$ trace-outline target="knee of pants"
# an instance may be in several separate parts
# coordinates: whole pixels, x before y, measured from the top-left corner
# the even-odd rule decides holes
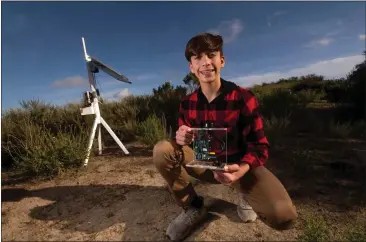
[[[167,140],[161,140],[163,141],[159,141],[154,147],[153,152],[153,161],[154,165],[158,168],[160,168],[164,167],[168,165],[168,158],[173,151],[174,149],[172,143]]]
[[[273,205],[272,210],[269,216],[269,221],[273,227],[277,229],[282,230],[288,229],[292,227],[294,223],[297,218],[297,214],[295,206],[288,202],[282,201],[278,201]]]

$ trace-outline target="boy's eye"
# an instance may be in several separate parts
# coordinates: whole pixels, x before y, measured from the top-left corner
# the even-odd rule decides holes
[[[207,55],[206,53],[207,57],[211,59],[212,58],[216,56],[216,53],[207,53]],[[202,55],[196,56],[193,57],[194,60],[200,60],[201,59],[203,54]]]

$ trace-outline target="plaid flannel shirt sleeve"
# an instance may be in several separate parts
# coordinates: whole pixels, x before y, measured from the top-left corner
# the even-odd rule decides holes
[[[184,100],[180,103],[179,107],[178,122],[178,128],[183,125],[185,125],[189,127],[190,127],[190,125],[186,118],[189,111],[189,110],[184,109],[184,105],[183,102],[187,102],[188,101]]]
[[[247,152],[242,156],[241,161],[249,164],[252,169],[259,166],[263,166],[268,158],[268,153],[269,143],[264,133],[264,126],[263,119],[259,111],[259,103],[256,97],[252,92],[247,90],[243,90],[244,104],[241,110],[242,114],[248,119],[247,126],[243,128],[242,134],[245,138],[247,146]]]

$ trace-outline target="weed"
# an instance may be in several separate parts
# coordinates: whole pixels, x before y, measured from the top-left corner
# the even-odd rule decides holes
[[[345,138],[349,137],[352,131],[352,127],[351,122],[346,122],[342,123],[334,121],[334,119],[331,119],[329,126],[329,131],[331,136],[338,138]]]
[[[356,227],[350,229],[345,232],[344,236],[347,241],[356,242],[366,242],[366,231],[365,227],[360,226],[356,226]]]
[[[276,146],[279,142],[279,140],[285,136],[287,131],[288,131],[288,127],[291,122],[289,118],[291,114],[281,117],[277,117],[273,115],[269,118],[264,119],[264,123],[266,135],[272,147],[276,147]]]
[[[329,241],[329,231],[326,223],[323,217],[321,216],[318,216],[314,217],[309,217],[306,221],[305,226],[303,232],[299,235],[297,239],[300,241],[308,242],[312,242],[319,241],[317,242],[324,241]]]

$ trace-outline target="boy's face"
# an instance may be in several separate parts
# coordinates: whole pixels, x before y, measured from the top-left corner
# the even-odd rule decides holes
[[[206,83],[210,83],[219,80],[220,74],[221,69],[223,68],[225,63],[225,59],[224,56],[221,56],[220,51],[215,51],[217,52],[203,53],[199,56],[193,56],[191,57],[191,61],[189,64],[190,71],[196,75],[200,82]]]

